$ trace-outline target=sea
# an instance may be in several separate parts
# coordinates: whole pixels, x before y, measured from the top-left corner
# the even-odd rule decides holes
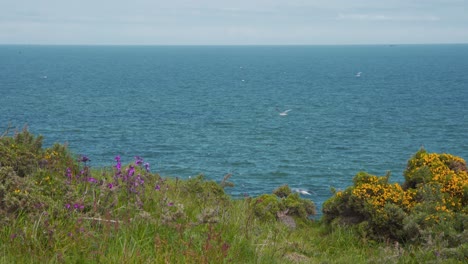
[[[120,155],[124,163],[133,162],[136,155],[150,163],[151,171],[166,177],[185,179],[203,174],[206,179],[220,181],[229,173],[235,186],[225,191],[235,198],[252,197],[267,193],[284,184],[310,191],[301,197],[315,201],[319,211],[324,201],[331,197],[331,188],[344,189],[352,185],[352,178],[361,171],[381,176],[391,171],[391,181],[402,183],[408,159],[423,147],[429,152],[448,153],[468,159],[468,44],[447,45],[258,46],[60,46],[0,45],[0,134],[10,127],[20,130],[26,125],[32,133],[43,135],[46,148],[56,142],[67,143],[73,154],[89,156],[93,168],[113,167],[115,156]]]

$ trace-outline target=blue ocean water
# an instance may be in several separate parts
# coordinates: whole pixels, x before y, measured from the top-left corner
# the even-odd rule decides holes
[[[468,159],[468,45],[382,45],[377,46],[97,46],[0,46],[0,127],[2,131],[10,124],[20,129],[26,124],[33,133],[45,135],[46,147],[55,142],[67,142],[75,153],[89,156],[93,167],[112,166],[115,155],[121,155],[124,162],[132,162],[134,156],[139,155],[151,164],[152,171],[165,176],[184,178],[202,173],[208,178],[219,181],[229,172],[236,186],[227,191],[234,196],[266,194],[284,183],[313,191],[310,197],[319,206],[331,196],[330,187],[342,189],[352,184],[352,177],[361,170],[381,176],[390,170],[394,181],[402,182],[407,160],[423,145],[429,152],[447,152]],[[278,111],[292,109],[287,116],[280,116]]]

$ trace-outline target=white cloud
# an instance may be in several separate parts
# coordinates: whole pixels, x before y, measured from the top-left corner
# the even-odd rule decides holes
[[[439,21],[440,19],[439,17],[430,15],[425,16],[417,15],[392,15],[372,14],[340,14],[334,19],[339,20],[349,20],[372,21]]]
[[[71,44],[75,43],[86,44],[118,43],[145,44],[305,44],[376,43],[380,41],[407,43],[414,43],[422,40],[418,37],[423,31],[426,42],[438,42],[441,38],[448,42],[468,42],[468,36],[458,32],[468,32],[468,17],[465,12],[468,8],[468,0],[390,0],[386,1],[364,0],[347,1],[343,0],[246,0],[230,1],[208,0],[173,0],[169,1],[155,0],[98,0],[67,1],[59,0],[0,0],[0,44],[29,43]],[[406,30],[401,30],[403,24]]]

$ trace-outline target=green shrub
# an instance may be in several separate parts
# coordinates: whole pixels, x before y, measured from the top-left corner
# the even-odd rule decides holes
[[[21,213],[26,213],[32,216],[49,208],[49,207],[53,207],[54,201],[51,197],[46,196],[41,193],[37,185],[34,184],[31,180],[17,175],[13,168],[9,167],[0,167],[0,213],[2,216],[0,224],[4,224],[13,220]]]
[[[326,224],[339,223],[354,226],[361,233],[380,240],[392,239],[400,241],[411,241],[422,244],[426,243],[428,238],[435,236],[427,234],[444,234],[437,237],[452,247],[463,240],[460,235],[466,228],[468,175],[465,160],[449,154],[428,153],[424,150],[420,150],[408,161],[408,165],[404,173],[405,181],[402,188],[398,183],[389,183],[389,175],[379,177],[363,172],[358,173],[354,178],[354,185],[343,191],[335,192],[333,196],[323,204],[323,219]]]
[[[275,220],[278,212],[284,210],[284,206],[278,198],[278,197],[272,194],[264,194],[256,198],[251,201],[251,206],[256,216],[263,221],[271,221]]]
[[[277,217],[279,212],[287,212],[287,215],[299,220],[307,220],[311,216],[316,215],[316,208],[314,203],[310,200],[300,198],[299,193],[292,193],[290,188],[286,185],[283,185],[273,191],[273,194],[264,194],[252,200],[251,205],[257,217],[264,221],[268,221],[275,220]]]
[[[4,136],[0,138],[0,167],[11,167],[16,172],[18,176],[23,177],[31,173],[39,166],[39,162],[42,156],[42,144],[43,136],[38,136],[36,137],[30,133],[25,127],[22,132],[16,132],[13,137],[6,137]]]
[[[291,190],[288,185],[282,185],[273,191],[273,195],[274,194],[280,198],[284,198],[291,194]]]
[[[23,177],[29,176],[39,168],[50,170],[63,174],[64,174],[67,167],[77,172],[77,164],[68,150],[66,145],[62,145],[57,143],[50,148],[42,149],[43,136],[35,136],[26,129],[25,127],[21,132],[16,132],[12,137],[8,136],[4,136],[0,137],[0,167],[12,167],[18,176]]]

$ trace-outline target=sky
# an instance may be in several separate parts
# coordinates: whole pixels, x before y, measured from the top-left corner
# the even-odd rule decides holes
[[[411,44],[468,43],[468,0],[282,0],[237,0],[233,1],[213,0],[30,0],[0,0],[0,44],[40,44],[93,45],[322,45],[375,44]]]

